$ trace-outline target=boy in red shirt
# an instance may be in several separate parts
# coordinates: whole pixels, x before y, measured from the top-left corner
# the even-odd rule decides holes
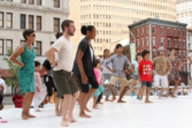
[[[152,72],[153,74],[153,65],[151,61],[149,60],[150,52],[148,50],[144,50],[142,53],[143,60],[141,60],[138,67],[139,73],[139,79],[141,82],[142,87],[141,88],[141,96],[140,100],[142,100],[144,91],[145,91],[145,90],[147,86],[146,98],[145,103],[152,103],[149,99],[151,88],[152,86],[153,76]]]

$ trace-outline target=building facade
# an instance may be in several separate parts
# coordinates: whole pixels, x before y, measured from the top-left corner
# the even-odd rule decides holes
[[[186,72],[188,71],[187,66],[187,57],[186,59],[187,53],[187,45],[186,41],[187,41],[186,37],[187,31],[186,26],[187,28],[187,24],[169,21],[156,19],[149,18],[142,21],[133,24],[129,26],[130,31],[134,34],[136,38],[135,38],[130,33],[130,38],[131,42],[135,42],[136,46],[136,50],[137,52],[141,52],[145,49],[149,50],[152,54],[151,55],[151,59],[152,59],[158,56],[158,51],[159,47],[163,46],[166,50],[165,55],[167,58],[170,54],[168,49],[173,47],[176,48],[176,56],[182,61],[184,65],[180,70],[181,75],[182,77],[182,81],[186,84],[188,83],[187,78],[188,73]]]
[[[70,0],[70,13],[69,18],[74,20],[76,24],[76,28],[77,28],[76,34],[73,38],[73,42],[75,42],[77,47],[79,42],[83,37],[80,32],[80,29],[82,25],[93,25],[96,27],[97,31],[97,36],[95,40],[91,42],[93,43],[92,44],[96,54],[98,55],[102,54],[104,49],[106,48],[110,48],[110,43],[112,43],[116,41],[116,40],[120,40],[119,42],[125,39],[128,39],[129,31],[127,34],[127,25],[137,21],[139,21],[145,18],[152,17],[158,17],[165,20],[174,21],[177,19],[176,4],[176,0]]]
[[[68,18],[69,12],[69,0],[0,0],[0,63],[1,61],[0,66],[2,69],[8,69],[8,65],[7,64],[3,59],[3,58],[7,57],[7,51],[8,49],[12,49],[13,51],[18,47],[23,44],[24,40],[22,34],[25,29],[34,29],[36,32],[36,40],[34,43],[35,48],[36,46],[37,56],[36,60],[42,62],[45,60],[44,53],[52,43],[56,40],[55,36],[56,32],[61,31],[61,27],[60,25],[62,21]]]
[[[188,24],[187,28],[188,26],[188,28],[192,27],[192,1],[190,0],[177,0],[177,12],[178,20],[179,22]]]

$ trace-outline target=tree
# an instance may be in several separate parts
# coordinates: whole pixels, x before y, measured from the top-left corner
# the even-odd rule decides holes
[[[9,67],[8,72],[12,75],[10,76],[5,76],[5,81],[7,85],[7,86],[11,86],[13,90],[13,87],[15,87],[19,85],[18,74],[19,66],[14,63],[9,59],[13,52],[13,50],[12,49],[8,49],[7,52],[8,53],[7,56],[9,57],[3,59],[7,62],[7,63]]]

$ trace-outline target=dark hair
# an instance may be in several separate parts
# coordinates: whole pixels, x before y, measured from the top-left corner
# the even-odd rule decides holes
[[[141,53],[137,53],[136,56],[136,61],[138,61],[138,56],[141,56]]]
[[[84,35],[88,34],[87,33],[87,31],[91,32],[95,27],[93,25],[85,26],[85,25],[81,27],[81,33]]]
[[[103,51],[104,53],[111,50],[107,49],[106,49]],[[105,60],[105,55],[103,53],[103,57]]]
[[[144,50],[142,53],[142,57],[144,58],[146,54],[147,54],[151,53],[147,50]]]
[[[61,25],[61,28],[63,32],[65,31],[65,27],[69,27],[70,23],[74,23],[74,21],[70,20],[64,20]]]
[[[176,50],[176,48],[173,48],[173,47],[169,49],[170,53],[172,50]]]
[[[94,67],[98,67],[96,66],[100,63],[100,59],[95,59]]]
[[[62,32],[57,32],[55,35],[57,40],[59,38],[64,34]]]
[[[29,35],[35,32],[35,31],[31,29],[27,29],[23,31],[23,36],[25,40],[26,42],[27,40],[27,36],[31,36]]]
[[[116,45],[116,49],[117,49],[124,46],[120,45],[122,44],[118,44]]]
[[[41,65],[39,61],[35,61],[35,67],[39,66],[40,65]]]

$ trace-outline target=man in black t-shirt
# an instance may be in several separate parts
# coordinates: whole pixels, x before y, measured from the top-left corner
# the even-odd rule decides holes
[[[49,104],[50,102],[50,98],[53,94],[53,90],[56,94],[55,108],[55,112],[57,116],[60,116],[61,114],[61,110],[58,108],[62,108],[58,106],[62,105],[61,104],[63,96],[62,98],[57,92],[57,90],[54,83],[53,76],[53,68],[51,66],[50,62],[47,60],[45,60],[43,64],[43,67],[42,67],[45,72],[44,78],[44,82],[47,88],[48,102]]]

